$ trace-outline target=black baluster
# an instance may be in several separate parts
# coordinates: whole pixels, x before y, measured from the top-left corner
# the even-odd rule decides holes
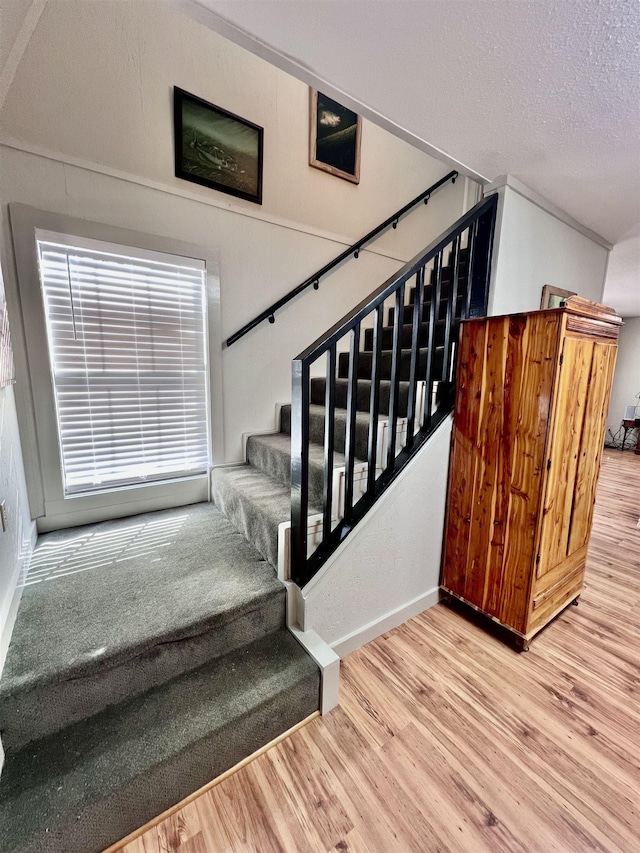
[[[475,254],[475,246],[478,223],[476,219],[469,227],[468,232],[468,237],[467,246],[468,252],[467,275],[467,287],[464,311],[462,316],[465,320],[470,316],[472,293],[474,260]]]
[[[360,340],[360,323],[358,323],[351,332],[350,341],[350,354],[348,378],[346,426],[345,435],[345,496],[344,517],[346,521],[351,522],[353,515],[354,471],[355,461],[355,450],[357,407],[357,390]]]
[[[460,237],[456,237],[453,242],[452,250],[453,256],[453,260],[446,313],[444,339],[443,360],[441,374],[441,380],[444,382],[449,382],[450,352],[452,327],[455,321],[455,313],[456,309],[458,288],[459,266]]]
[[[403,324],[404,316],[404,301],[405,285],[403,281],[396,291],[395,302],[392,357],[388,413],[388,428],[387,433],[388,441],[386,467],[387,472],[392,470],[395,460],[395,449],[397,430],[397,420],[399,385],[399,374],[401,358]]]
[[[412,334],[407,413],[407,439],[406,446],[408,450],[412,447],[414,439],[416,408],[417,374],[420,346],[419,335],[422,318],[424,294],[425,269],[423,266],[416,274]]]
[[[335,418],[336,363],[336,347],[334,343],[327,352],[325,399],[324,472],[323,507],[323,533],[322,540],[323,546],[329,542],[331,531],[333,485],[333,477]]]
[[[433,374],[436,336],[435,335],[441,289],[442,251],[434,258],[434,279],[431,289],[431,297],[428,336],[425,380],[426,378],[424,408],[423,429],[430,430],[432,419],[432,396]]]
[[[384,303],[380,303],[375,309],[376,315],[373,333],[372,363],[368,444],[368,468],[367,495],[372,498],[375,496],[375,479],[377,448],[378,425],[380,388],[380,368],[382,345],[382,335],[384,311]]]
[[[308,465],[310,388],[309,365],[297,359],[292,362],[291,452],[291,577],[297,584],[302,585],[306,582],[307,557],[308,495],[309,471]]]

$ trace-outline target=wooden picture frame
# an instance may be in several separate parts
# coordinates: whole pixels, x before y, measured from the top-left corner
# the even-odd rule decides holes
[[[264,128],[174,86],[174,120],[175,176],[258,204],[262,203],[263,141]]]
[[[571,296],[577,295],[576,293],[549,285],[545,285],[542,290],[541,303],[540,307],[542,310],[561,307],[562,303]]]
[[[314,89],[310,89],[310,138],[309,165],[356,184],[360,182],[360,158],[362,127],[362,118],[354,112]]]

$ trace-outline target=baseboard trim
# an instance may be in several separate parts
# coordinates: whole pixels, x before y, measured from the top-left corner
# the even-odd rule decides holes
[[[438,586],[429,591],[360,628],[331,644],[333,651],[342,658],[383,634],[396,627],[438,603],[440,599],[440,591]]]
[[[107,848],[103,853],[119,853],[123,848],[143,835],[151,829],[221,783],[289,737],[315,719],[320,716],[320,712],[316,711],[310,715],[223,773],[202,787],[122,839]]]

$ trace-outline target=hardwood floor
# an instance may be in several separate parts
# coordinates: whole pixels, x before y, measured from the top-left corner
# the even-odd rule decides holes
[[[123,853],[213,853],[218,851],[384,853],[391,851],[535,852],[640,851],[640,528],[640,456],[605,450],[583,595],[578,608],[570,606],[532,642],[530,653],[522,654],[444,605],[438,605],[344,659],[340,707],[326,717],[317,719],[121,849]]]

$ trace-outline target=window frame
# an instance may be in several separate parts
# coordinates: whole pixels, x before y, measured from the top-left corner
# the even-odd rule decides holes
[[[210,500],[210,473],[139,485],[132,485],[90,494],[65,497],[59,444],[52,371],[49,355],[44,304],[39,271],[37,239],[47,232],[68,236],[79,241],[98,241],[136,250],[194,259],[205,263],[208,319],[209,404],[211,465],[215,465],[222,454],[223,424],[222,402],[223,398],[221,354],[222,347],[218,253],[193,244],[38,210],[19,204],[10,204],[9,209],[16,262],[18,295],[22,316],[22,332],[26,353],[26,375],[18,377],[16,392],[21,404],[20,429],[31,514],[37,521],[40,532],[203,501]]]

